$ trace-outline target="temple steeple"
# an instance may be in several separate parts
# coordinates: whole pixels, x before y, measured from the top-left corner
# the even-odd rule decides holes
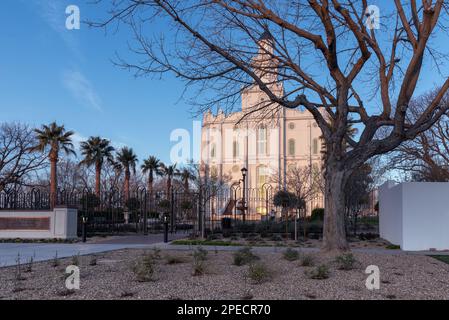
[[[274,57],[275,40],[270,31],[265,27],[263,32],[259,38],[258,43],[258,51],[257,55],[253,58],[252,63],[253,69],[256,74],[267,84],[275,83],[277,79],[277,73],[278,61]]]

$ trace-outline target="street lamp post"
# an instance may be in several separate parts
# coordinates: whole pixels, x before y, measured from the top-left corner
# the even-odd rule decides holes
[[[242,177],[241,182],[243,183],[243,187],[242,189],[243,193],[242,198],[242,207],[241,205],[243,223],[247,222],[246,221],[246,212],[247,208],[246,203],[246,181],[247,171],[248,171],[245,167],[241,169]]]

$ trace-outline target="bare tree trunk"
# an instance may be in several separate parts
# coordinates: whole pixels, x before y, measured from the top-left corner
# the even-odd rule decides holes
[[[348,250],[349,248],[346,238],[345,221],[345,206],[344,187],[350,174],[349,170],[339,169],[336,162],[328,161],[326,166],[325,197],[325,210],[323,230],[323,250],[334,251]]]
[[[50,158],[50,205],[52,209],[56,206],[57,190],[57,165],[58,157],[54,155],[51,155]]]
[[[101,165],[100,163],[96,163],[96,166],[95,171],[96,169],[95,192],[97,197],[100,198],[101,188]]]

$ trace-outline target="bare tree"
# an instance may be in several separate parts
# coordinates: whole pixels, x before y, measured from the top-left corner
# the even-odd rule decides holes
[[[61,159],[58,163],[58,185],[59,191],[69,194],[76,191],[81,192],[84,190],[89,190],[91,186],[95,184],[95,176],[94,172],[90,169],[84,166],[80,166],[77,162],[73,160],[68,157]],[[47,180],[50,181],[49,175],[47,172]]]
[[[269,98],[247,112],[247,116],[258,110],[271,114],[280,108],[304,108],[310,112],[321,129],[327,152],[325,160],[325,193],[324,250],[348,250],[345,232],[344,203],[344,187],[352,172],[372,157],[390,151],[428,129],[449,109],[441,100],[449,87],[449,79],[445,79],[440,85],[434,99],[430,101],[416,121],[409,121],[409,104],[415,93],[423,69],[431,58],[435,58],[435,65],[440,67],[446,55],[437,51],[433,43],[435,32],[445,31],[443,20],[448,8],[443,0],[402,1],[397,0],[382,9],[382,28],[378,32],[369,21],[376,17],[367,16],[368,2],[364,0],[343,1],[339,0],[276,1],[272,0],[202,0],[192,1],[170,0],[111,1],[110,17],[99,23],[90,23],[94,26],[106,27],[115,23],[130,26],[137,41],[132,49],[138,57],[138,62],[117,60],[121,66],[135,70],[138,75],[159,74],[170,72],[183,79],[194,89],[192,102],[200,103],[199,111],[217,107],[233,108],[238,104],[242,88],[258,88]],[[347,130],[349,124],[356,124],[360,131],[356,138],[348,137]],[[387,127],[389,134],[381,139],[375,138],[378,130]],[[162,30],[148,25],[165,24],[162,31],[152,34],[148,30]]]
[[[449,182],[449,116],[447,113],[437,121],[434,126],[427,131],[419,134],[414,140],[404,142],[394,151],[390,154],[386,156],[384,167],[390,171],[401,171],[403,177],[407,180],[434,182]],[[434,92],[422,96],[418,99],[413,100],[410,106],[411,110],[411,117],[417,117],[434,97]],[[448,104],[449,96],[445,95],[444,99]]]
[[[205,236],[206,221],[205,220],[205,209],[209,203],[215,199],[219,194],[225,190],[229,190],[228,184],[231,178],[225,175],[221,178],[216,175],[209,175],[209,166],[206,164],[200,164],[192,161],[191,160],[185,168],[185,170],[189,170],[192,183],[192,191],[198,193],[199,212],[198,221],[199,230],[201,233],[201,237]]]
[[[316,182],[313,178],[313,169],[309,166],[304,167],[297,167],[287,170],[286,177],[286,182],[287,190],[295,194],[295,196],[303,202],[306,203],[313,198],[316,194],[318,190],[317,186],[315,184]],[[280,185],[282,182],[279,178],[280,176],[278,172],[274,172],[270,178],[270,182]]]
[[[45,167],[46,156],[30,152],[30,148],[34,146],[35,143],[33,131],[28,126],[18,123],[4,123],[0,125],[0,191],[21,185],[27,185],[32,178],[30,175],[37,172]]]
[[[353,235],[356,236],[357,232],[357,225],[359,216],[364,205],[367,205],[369,202],[369,196],[373,186],[373,180],[371,177],[372,167],[368,164],[364,164],[359,167],[359,169],[353,172],[347,182],[345,188],[345,200],[346,212],[348,220],[352,225],[353,229]]]

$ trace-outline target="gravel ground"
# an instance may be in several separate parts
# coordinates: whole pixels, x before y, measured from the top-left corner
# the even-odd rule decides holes
[[[162,251],[160,259],[156,260],[155,280],[148,282],[138,282],[131,266],[135,260],[152,251],[132,250],[121,250],[95,255],[98,264],[91,266],[92,256],[80,256],[81,289],[73,291],[65,289],[65,267],[73,262],[71,258],[60,259],[60,265],[54,268],[51,262],[34,263],[31,272],[22,271],[23,280],[16,280],[16,267],[0,268],[0,299],[242,299],[246,298],[259,299],[449,299],[449,265],[426,256],[404,255],[382,255],[359,253],[354,254],[359,263],[356,269],[348,271],[337,270],[333,255],[315,254],[316,264],[327,263],[330,267],[329,279],[321,280],[309,279],[305,272],[315,267],[301,267],[298,261],[288,261],[282,258],[282,253],[258,254],[261,262],[268,266],[272,274],[271,279],[258,285],[248,278],[248,266],[233,266],[233,254],[229,252],[209,252],[205,265],[206,273],[200,276],[192,276],[193,258],[191,252],[182,251]],[[380,290],[371,291],[366,289],[365,282],[367,275],[363,272],[368,265],[379,265],[381,283]],[[178,264],[167,264],[166,256],[176,256],[184,261]]]

